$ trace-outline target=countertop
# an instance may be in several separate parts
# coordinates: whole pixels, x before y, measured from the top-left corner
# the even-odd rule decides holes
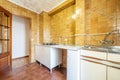
[[[84,46],[79,46],[67,45],[53,45],[52,47],[57,48],[66,49],[75,50],[79,50]]]
[[[38,44],[35,46],[41,46],[55,48],[65,49],[72,50],[82,50],[80,49],[93,51],[104,52],[109,53],[120,54],[120,46],[91,46],[87,47],[85,46],[81,46],[67,45],[46,45]]]
[[[79,50],[84,46],[79,46],[67,45],[48,45],[36,44],[39,46],[49,47],[54,48],[66,49],[73,50]]]

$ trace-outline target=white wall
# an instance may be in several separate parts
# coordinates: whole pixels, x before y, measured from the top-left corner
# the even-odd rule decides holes
[[[26,18],[20,17],[13,15],[12,18],[12,58],[16,58],[25,56],[29,55],[30,46],[29,42],[30,44],[30,38],[29,40],[30,36],[30,32],[29,34],[30,28],[30,20]]]

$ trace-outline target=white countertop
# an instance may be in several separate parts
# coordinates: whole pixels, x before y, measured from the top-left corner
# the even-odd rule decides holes
[[[39,45],[37,46],[42,46],[55,48],[66,49],[74,50],[78,50],[82,48],[84,46],[79,46],[67,45],[46,45],[38,44],[35,46]]]
[[[82,48],[82,46],[78,46],[66,45],[54,45],[51,47],[56,48],[67,49],[78,50]]]
[[[104,52],[118,54],[120,54],[120,49],[117,49],[116,51],[116,45],[114,50],[114,48],[112,49],[103,48],[99,48],[87,49],[82,46],[68,45],[48,45],[36,44],[36,46],[41,46],[55,48],[63,49],[74,50],[80,50],[81,49],[91,51]],[[118,47],[117,46],[117,48],[118,48]],[[118,50],[119,50],[119,51],[118,52]]]

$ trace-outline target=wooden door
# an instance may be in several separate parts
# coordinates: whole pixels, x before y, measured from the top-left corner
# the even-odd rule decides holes
[[[5,8],[0,7],[0,70],[6,69],[7,68],[11,68],[12,64],[11,63],[11,23],[12,17],[11,13],[4,9]]]

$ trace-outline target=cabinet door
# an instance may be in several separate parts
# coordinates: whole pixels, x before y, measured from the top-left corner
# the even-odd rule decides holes
[[[67,50],[67,80],[80,80],[80,51],[79,50],[73,51],[75,50]]]
[[[40,48],[37,44],[35,47],[35,60],[40,61],[39,56],[40,58]],[[41,48],[42,48],[42,47],[41,46]]]
[[[81,73],[81,80],[106,80],[106,66],[104,65],[99,64],[91,62],[85,60],[81,60],[81,70],[80,68],[81,72],[80,75]]]
[[[62,64],[62,49],[52,48],[51,47],[50,56],[50,69],[51,69],[61,64]]]
[[[48,47],[43,47],[43,49],[41,53],[41,63],[47,67],[50,68],[50,49],[52,48]]]
[[[108,68],[108,80],[120,80],[120,69],[109,67]]]
[[[108,55],[108,60],[120,63],[120,54],[110,53]]]

